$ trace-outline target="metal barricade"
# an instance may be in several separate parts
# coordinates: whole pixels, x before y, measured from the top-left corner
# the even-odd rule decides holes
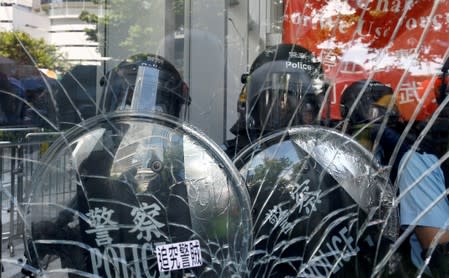
[[[1,216],[0,221],[2,228],[2,239],[0,243],[2,243],[4,239],[8,239],[8,247],[11,255],[14,255],[14,248],[12,242],[13,238],[17,233],[15,228],[21,228],[14,225],[15,223],[17,209],[16,206],[18,202],[16,196],[18,196],[17,188],[20,188],[19,191],[23,190],[23,177],[22,173],[23,169],[23,149],[21,145],[27,133],[42,131],[38,128],[2,128],[0,131],[0,158],[1,162],[0,167],[1,203]],[[23,194],[20,194],[19,200],[22,198]],[[0,248],[3,248],[3,244],[1,244]]]
[[[23,220],[20,215],[23,202],[27,196],[32,183],[31,178],[40,160],[48,147],[55,138],[62,134],[59,132],[44,132],[38,128],[4,128],[0,130],[0,185],[1,192],[0,197],[1,211],[0,226],[2,238],[0,241],[0,250],[3,250],[3,240],[7,240],[7,247],[9,250],[10,256],[14,256],[14,240],[23,236]]]

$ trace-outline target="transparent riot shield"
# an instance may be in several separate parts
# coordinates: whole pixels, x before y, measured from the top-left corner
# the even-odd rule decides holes
[[[369,277],[396,238],[398,231],[398,216],[393,204],[394,195],[391,185],[370,153],[355,141],[331,129],[307,126],[285,130],[260,139],[240,153],[234,162],[246,180],[250,195],[252,207],[254,248],[251,254],[251,277]]]
[[[233,164],[211,140],[190,126],[165,116],[125,113],[117,113],[109,116],[102,115],[72,129],[55,143],[35,175],[33,188],[25,208],[25,244],[27,248],[27,261],[24,268],[35,275],[44,274],[51,277],[228,277],[247,273],[247,259],[251,241],[252,220],[250,214],[249,197],[242,179]]]

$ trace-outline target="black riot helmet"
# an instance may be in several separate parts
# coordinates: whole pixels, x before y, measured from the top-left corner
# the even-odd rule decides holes
[[[437,97],[437,103],[440,104],[442,103],[444,99],[447,95],[448,86],[449,68],[449,56],[445,61],[442,67],[440,77],[439,75],[440,81],[440,85],[438,86]]]
[[[174,66],[161,56],[150,54],[140,54],[132,56],[128,59],[122,62],[107,74],[107,78],[102,80],[100,84],[104,86],[104,90],[100,107],[100,112],[106,113],[114,111],[129,110],[143,112],[155,112],[167,114],[179,118],[185,118],[181,112],[184,108],[185,115],[190,102],[188,86],[182,79],[180,74]]]
[[[246,115],[247,128],[251,131],[263,134],[264,133],[280,129],[291,125],[310,124],[315,122],[317,117],[320,105],[320,97],[324,90],[323,70],[319,62],[310,51],[300,46],[291,44],[281,44],[266,49],[256,58],[251,67],[249,74],[243,81],[246,81],[247,91]]]
[[[390,103],[392,99],[393,92],[392,88],[376,80],[360,80],[353,83],[344,90],[340,102],[341,115],[344,117],[349,117],[349,121],[353,124],[359,124],[364,123],[386,115]],[[393,121],[398,119],[399,115],[395,106],[389,115]]]

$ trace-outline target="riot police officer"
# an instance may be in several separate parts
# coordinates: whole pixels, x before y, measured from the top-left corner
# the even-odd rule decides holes
[[[70,154],[73,170],[77,175],[76,190],[69,201],[64,200],[60,210],[54,218],[38,213],[40,207],[28,212],[31,224],[27,246],[27,254],[28,261],[22,272],[28,275],[34,275],[41,268],[46,268],[44,261],[58,256],[64,268],[111,277],[117,269],[117,264],[103,259],[114,248],[110,246],[110,242],[117,241],[132,245],[145,243],[130,237],[130,230],[115,227],[108,231],[108,237],[100,239],[95,226],[101,224],[94,213],[107,211],[112,218],[105,216],[109,223],[131,226],[135,224],[130,216],[146,208],[143,204],[148,204],[148,209],[156,208],[156,213],[151,218],[153,225],[159,229],[155,233],[164,241],[169,237],[178,241],[186,240],[191,233],[175,225],[168,227],[162,223],[164,219],[171,224],[176,223],[180,226],[190,226],[186,188],[184,183],[183,156],[182,150],[177,149],[183,140],[178,135],[164,132],[164,128],[157,125],[146,132],[148,139],[138,137],[142,124],[112,124],[114,115],[122,113],[132,116],[136,113],[153,113],[172,120],[182,119],[189,103],[188,88],[178,72],[172,64],[162,57],[155,55],[134,55],[113,68],[101,82],[104,89],[99,105],[99,114],[96,119],[111,118],[99,129],[103,132],[97,133],[98,126],[86,124],[86,134],[71,144],[73,150]],[[136,257],[132,249],[123,251],[122,259]],[[63,248],[58,241],[80,242]],[[159,212],[163,204],[167,210],[164,214]],[[40,244],[44,240],[53,241],[49,244]],[[124,268],[123,276],[132,270]],[[151,265],[155,263],[152,258],[147,264]],[[134,157],[134,161],[127,160],[130,156]],[[145,175],[153,178],[140,178]],[[31,198],[40,198],[36,194]],[[151,234],[144,238],[151,239]],[[76,273],[68,275],[77,277]],[[83,245],[91,247],[86,249]]]
[[[258,138],[270,133],[290,126],[319,123],[318,116],[322,97],[325,91],[325,83],[321,64],[313,54],[302,46],[291,44],[281,44],[267,48],[258,55],[251,66],[249,73],[242,75],[243,88],[239,98],[239,118],[230,131],[237,136],[227,142],[227,152],[232,158],[242,149]]]

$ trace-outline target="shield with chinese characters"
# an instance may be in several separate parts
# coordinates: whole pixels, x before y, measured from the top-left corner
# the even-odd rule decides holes
[[[260,139],[243,151],[234,161],[247,183],[252,205],[254,249],[251,255],[251,277],[370,277],[371,272],[396,237],[397,227],[397,214],[392,205],[393,199],[392,187],[368,151],[352,139],[326,128],[305,126],[285,130]]]
[[[211,140],[191,126],[166,116],[123,112],[94,118],[79,127],[73,128],[56,141],[36,173],[29,199],[25,206],[25,216],[27,260],[24,268],[35,274],[54,274],[73,277],[201,277],[229,276],[248,272],[246,261],[251,243],[251,220],[248,194],[237,169],[222,151]]]

